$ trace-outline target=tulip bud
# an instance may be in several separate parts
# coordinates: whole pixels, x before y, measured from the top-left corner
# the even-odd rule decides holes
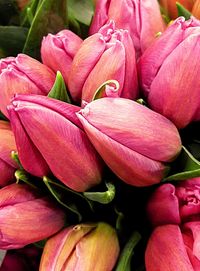
[[[145,259],[146,271],[163,271],[167,270],[174,271],[180,270],[181,271],[192,271],[200,269],[195,269],[190,260],[187,253],[186,248],[182,234],[179,227],[176,225],[167,225],[161,226],[156,228],[153,232],[148,242],[145,254]]]
[[[158,32],[164,32],[164,24],[160,12],[158,2],[155,0],[97,0],[96,5],[94,16],[92,22],[90,29],[90,34],[93,34],[99,31],[100,28],[104,25],[110,20],[114,20],[116,24],[117,28],[124,29],[128,30],[133,41],[135,47],[137,58],[141,55],[144,51],[155,39]]]
[[[1,102],[0,105],[0,109],[7,118],[9,113],[7,113],[6,106],[10,103],[10,99],[17,93],[30,94],[36,94],[47,95],[51,89],[54,83],[55,79],[55,74],[47,67],[38,61],[28,56],[23,54],[19,54],[16,58],[12,57],[5,58],[0,60],[0,98]]]
[[[119,91],[119,96],[131,99],[135,99],[138,94],[138,87],[136,66],[135,53],[131,38],[127,30],[117,29],[116,30],[114,21],[111,21],[101,28],[98,33],[95,34],[84,40],[73,60],[69,76],[68,86],[72,97],[76,102],[80,102],[82,95],[82,101],[91,102],[95,92],[105,81],[113,79],[118,81],[120,86]]]
[[[45,246],[42,257],[39,270],[42,271],[52,271],[56,270],[58,271],[65,270],[88,271],[92,271],[96,270],[101,271],[112,271],[115,264],[119,253],[119,245],[117,235],[115,230],[109,225],[105,223],[98,223],[96,224],[82,224],[72,227],[67,228],[63,230],[48,240]]]
[[[181,149],[181,140],[175,126],[166,118],[152,111],[146,107],[128,99],[118,98],[110,98],[106,97],[92,102],[87,105],[77,115],[83,126],[90,140],[103,159],[115,174],[127,183],[138,186],[145,186],[160,182],[166,172],[167,168],[166,163],[171,161],[177,156]]]
[[[45,65],[49,67],[55,72],[60,71],[62,74],[65,80],[65,81],[67,85],[69,74],[70,68],[74,57],[80,46],[82,42],[82,39],[78,36],[72,32],[68,30],[62,30],[55,35],[51,34],[49,34],[45,37],[43,39],[41,47],[41,55],[42,61]]]
[[[0,240],[0,249],[12,249],[24,247],[25,245],[42,240],[54,234],[61,229],[64,225],[65,216],[64,212],[53,204],[53,202],[46,197],[39,195],[36,190],[30,188],[30,186],[17,184],[12,184],[0,189],[0,227],[1,231]]]
[[[176,5],[177,1],[179,3],[185,8],[189,11],[191,11],[193,6],[195,2],[195,0],[178,0],[180,1],[172,0],[161,0],[159,1],[161,6],[164,10],[171,19],[174,19],[178,17],[177,7]]]
[[[194,18],[187,21],[182,17],[180,17],[162,34],[152,46],[148,48],[140,59],[139,66],[139,70],[141,85],[143,89],[144,93],[147,97],[149,106],[155,111],[165,116],[169,119],[179,128],[183,128],[191,122],[194,121],[200,120],[200,108],[199,97],[200,81],[198,80],[200,72],[200,67],[197,56],[200,54],[199,39],[200,41],[200,22]]]
[[[12,127],[14,133],[20,161],[25,170],[36,176],[40,177],[49,174],[49,168],[56,177],[67,186],[77,191],[83,192],[101,181],[102,162],[84,132],[78,119],[75,114],[81,108],[76,106],[43,96],[37,95],[16,95],[8,109]]]
[[[165,224],[178,224],[183,223],[187,221],[200,220],[200,178],[194,178],[186,181],[182,181],[179,185],[175,186],[171,184],[164,184],[156,189],[150,198],[147,207],[147,212],[151,222],[153,226],[157,226]]]
[[[14,173],[17,167],[17,165],[14,160],[11,159],[11,153],[12,151],[16,151],[16,146],[14,136],[12,131],[8,122],[0,120],[0,170],[1,174],[0,181],[0,187],[7,185],[8,183],[14,179]]]

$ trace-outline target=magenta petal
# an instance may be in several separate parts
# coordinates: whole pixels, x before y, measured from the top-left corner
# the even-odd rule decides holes
[[[183,233],[185,230],[187,234],[187,231],[190,231],[191,235],[192,233],[193,241],[193,250],[192,248],[193,253],[197,258],[200,262],[200,223],[199,221],[195,221],[193,222],[189,222],[184,224],[183,229]]]
[[[179,227],[175,225],[163,225],[165,226],[160,226],[155,229],[152,234],[148,242],[145,254],[145,258],[146,270],[149,271],[194,271],[187,254],[181,233]]]
[[[117,142],[138,153],[154,160],[166,162],[171,161],[180,152],[181,146],[181,140],[177,129],[170,121],[161,115],[131,100],[120,98],[104,98],[102,99],[96,100],[87,105],[82,111],[84,116],[90,124]]]
[[[34,143],[34,147],[37,148],[55,176],[69,187],[77,191],[84,191],[88,189],[92,186],[100,182],[101,178],[101,163],[98,156],[93,148],[84,132],[62,115],[50,108],[43,106],[38,103],[24,101],[15,99],[13,103],[15,107],[14,111],[18,116],[23,127],[26,127],[26,132],[29,136],[29,139]],[[24,148],[21,155],[25,154]],[[60,102],[63,107],[65,103]],[[20,134],[17,130],[14,133]],[[47,105],[48,107],[48,97],[47,100]]]
[[[158,72],[163,62],[168,56],[177,46],[178,44],[182,43],[185,27],[184,28],[185,20],[183,17],[179,17],[173,24],[167,28],[165,32],[159,37],[157,39],[154,44],[147,49],[144,53],[140,59],[139,64],[139,72],[141,84],[146,95],[150,90],[150,89],[152,82],[154,78]]]
[[[150,159],[128,148],[102,133],[101,131],[97,129],[86,120],[81,114],[77,114],[79,119],[81,122],[90,140],[100,155],[106,163],[117,176],[126,182],[133,185],[140,186],[145,186],[160,182],[164,175],[165,170],[165,166],[161,163]]]
[[[88,102],[92,101],[93,95],[94,97],[95,92],[105,81],[110,80],[116,80],[118,81],[120,86],[119,93],[121,92],[123,87],[125,76],[125,51],[124,47],[122,43],[118,41],[117,40],[115,44],[114,44],[104,52],[96,65],[90,73],[87,79],[84,84],[82,91],[82,100]]]
[[[198,107],[197,101],[199,101],[200,97],[199,88],[200,90],[200,83],[197,79],[200,73],[200,69],[198,59],[199,51],[199,47],[200,35],[192,35],[187,38],[179,45],[173,51],[164,62],[151,85],[151,90],[148,97],[148,101],[152,109],[160,113],[165,116],[173,122],[178,128],[182,128],[191,122],[195,114]],[[195,59],[194,56],[198,56]]]
[[[11,68],[10,69],[4,70],[0,75],[0,90],[1,88],[0,94],[0,98],[1,102],[0,105],[0,109],[5,116],[8,117],[8,113],[6,108],[10,101],[16,93],[22,93],[31,94],[29,93],[36,94],[42,94],[40,89],[30,80],[21,72],[15,69]]]
[[[101,27],[102,26],[106,23],[107,23],[108,17],[108,11],[109,5],[110,0],[99,0],[101,1],[96,1],[95,11],[91,25],[89,30],[89,34],[91,35],[96,33]]]
[[[11,124],[15,137],[15,139],[19,156],[19,158],[25,170],[26,170],[35,176],[41,177],[47,175],[49,172],[49,168],[43,157],[31,140],[24,127],[15,109],[11,104],[8,108]]]
[[[82,93],[82,88],[86,79],[93,68],[94,67],[101,56],[105,49],[105,40],[104,40],[102,35],[98,33],[94,35],[89,37],[85,40],[82,43],[80,48],[74,58],[70,71],[68,85],[70,93],[72,97],[75,101],[80,101]]]
[[[49,94],[48,93],[51,89],[54,83],[55,79],[55,73],[49,68],[35,59],[32,58],[27,55],[23,54],[19,54],[16,58],[16,62],[18,69],[22,72],[33,82],[38,86],[43,93],[45,95]]]
[[[157,188],[153,194],[150,198],[147,205],[147,213],[149,218],[151,222],[154,227],[161,225],[170,224],[180,224],[179,204],[178,199],[175,194],[175,188],[173,185],[169,184],[164,184]]]
[[[60,71],[62,74],[64,78],[66,83],[68,82],[69,73],[73,59],[79,48],[82,42],[82,39],[72,32],[68,30],[63,30],[56,34],[57,35],[48,34],[47,37],[44,37],[42,42],[41,51],[41,56],[43,63],[49,67],[55,72]]]

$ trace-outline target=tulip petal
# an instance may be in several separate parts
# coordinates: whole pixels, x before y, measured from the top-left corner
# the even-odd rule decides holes
[[[30,94],[28,93],[37,94],[42,94],[40,89],[21,72],[15,69],[11,68],[10,69],[4,70],[0,75],[0,90],[1,88],[0,94],[0,98],[1,102],[0,105],[0,109],[5,116],[8,117],[8,113],[6,108],[10,101],[16,93],[23,93]]]
[[[14,179],[14,173],[16,169],[13,167],[12,167],[0,158],[0,168],[1,174],[0,183],[0,187],[6,186],[8,184]]]
[[[0,206],[1,210],[2,208],[7,206],[8,207],[18,203],[21,203],[33,200],[40,197],[37,191],[30,188],[30,186],[26,185],[17,184],[15,183],[0,189]]]
[[[18,69],[22,72],[33,82],[38,86],[43,93],[41,94],[47,95],[48,93],[51,89],[54,83],[56,76],[51,69],[41,63],[35,59],[32,58],[24,54],[19,54],[16,58],[16,62]]]
[[[147,208],[147,212],[151,222],[154,227],[157,226],[168,224],[180,224],[179,204],[178,199],[175,194],[175,188],[173,185],[169,184],[164,184],[157,188],[153,194],[150,198],[148,202]]]
[[[68,263],[68,261],[71,261],[70,258],[72,254],[75,249],[76,245],[81,239],[84,235],[89,233],[93,228],[93,226],[88,225],[82,225],[84,226],[79,225],[74,227],[69,227],[61,231],[57,234],[48,240],[45,246],[40,265],[40,271],[53,270],[66,270],[62,267]]]
[[[130,149],[109,137],[93,126],[79,113],[77,115],[83,126],[87,135],[97,151],[106,163],[117,176],[129,184],[140,186],[145,186],[160,182],[164,175],[164,172],[166,168],[162,163],[152,160]]]
[[[69,187],[77,191],[84,191],[101,181],[100,170],[101,167],[99,158],[86,136],[85,133],[67,119],[60,114],[48,108],[35,103],[20,101],[15,99],[13,103],[15,107],[12,111],[21,123],[19,130],[22,127],[26,127],[26,132],[29,136],[29,140],[31,140],[39,151],[55,176]],[[25,163],[26,155],[23,147],[23,151],[21,154],[21,158]],[[20,141],[21,134],[16,129],[15,133]],[[60,103],[64,106],[65,106],[65,103]]]
[[[199,221],[195,221],[193,222],[189,222],[184,224],[183,228],[183,232],[189,230],[192,235],[193,239],[193,250],[192,248],[193,254],[198,258],[196,259],[200,260],[200,223]]]
[[[99,0],[101,1],[96,1],[95,11],[89,31],[89,35],[92,35],[96,33],[101,27],[102,26],[106,24],[108,20],[108,13],[109,5],[111,1],[112,0]]]
[[[139,61],[138,67],[140,78],[141,84],[146,95],[149,93],[151,86],[152,82],[157,74],[163,62],[178,45],[178,44],[182,42],[185,28],[185,20],[183,17],[179,17],[173,24],[167,28],[163,34],[159,37],[157,39],[154,44],[147,49],[142,56]],[[177,66],[176,64],[175,67]]]
[[[76,250],[76,255],[78,259],[75,270],[80,271],[112,271],[119,253],[119,246],[118,241],[115,230],[110,226],[104,223],[99,223],[97,227],[88,235],[86,235],[77,243]],[[94,265],[95,262],[95,267]]]
[[[160,226],[155,229],[152,234],[148,242],[145,254],[145,258],[146,270],[149,271],[194,271],[187,254],[181,233],[179,227],[175,225],[163,225],[165,226]]]
[[[141,23],[139,34],[140,32],[140,48],[142,54],[152,43],[153,43],[156,38],[156,34],[159,32],[163,32],[165,30],[165,26],[161,15],[159,5],[157,0],[150,0],[152,1],[146,0],[148,1],[139,1],[140,5],[140,9],[138,13],[140,14],[140,25]]]
[[[17,100],[30,103],[34,103],[48,108],[56,112],[66,118],[79,128],[83,130],[83,128],[75,114],[77,112],[80,110],[80,107],[66,103],[60,101],[55,99],[50,98],[45,96],[39,95],[21,95],[17,94],[13,100]]]
[[[68,85],[70,93],[74,101],[80,101],[82,93],[82,88],[87,77],[98,61],[105,49],[105,40],[104,40],[102,35],[98,33],[84,40],[80,48],[75,56],[73,61],[72,64],[69,76]]]
[[[121,94],[120,96],[125,98],[132,99],[136,99],[138,96],[138,79],[136,65],[136,59],[134,47],[132,40],[127,30],[123,32],[123,37],[122,41],[125,49],[125,75],[122,93]],[[118,81],[120,80],[118,79],[117,79]]]
[[[48,175],[49,171],[49,168],[43,157],[36,147],[35,147],[27,133],[23,125],[20,120],[18,115],[15,111],[14,107],[11,104],[8,108],[12,128],[15,135],[15,139],[17,147],[19,158],[25,170],[26,170],[32,174],[32,175],[40,177],[47,175]]]
[[[198,59],[199,53],[199,47],[200,35],[191,35],[186,39],[178,46],[174,50],[163,63],[151,86],[151,90],[149,94],[148,101],[152,109],[160,113],[170,119],[178,128],[182,128],[191,122],[194,116],[198,106],[197,102],[200,98],[199,88],[200,90],[200,82],[197,80],[200,70]],[[184,101],[182,104],[182,99]],[[194,59],[194,55],[196,56]]]
[[[31,243],[39,241],[47,237],[52,235],[58,231],[63,225],[64,215],[61,209],[56,208],[49,202],[44,199],[35,199],[25,204],[21,203],[16,204],[13,206],[7,206],[0,210],[0,249],[10,249],[19,248]],[[16,233],[17,235],[17,241],[16,238]]]
[[[117,41],[116,42],[116,43],[104,52],[96,65],[90,73],[87,79],[84,84],[82,91],[82,100],[88,102],[92,101],[95,92],[105,81],[110,80],[117,80],[119,83],[120,87],[119,92],[119,96],[121,92],[123,87],[125,74],[125,51],[124,47],[121,42]]]
[[[178,131],[172,123],[164,117],[156,113],[144,106],[130,100],[121,98],[105,98],[96,100],[87,105],[82,111],[82,113],[89,123],[117,142],[141,154],[157,161],[161,161],[166,162],[172,160],[179,152],[181,148],[181,143]]]
[[[43,38],[41,49],[41,54],[42,62],[47,66],[51,68],[55,73],[59,70],[62,74],[64,78],[66,83],[68,82],[69,73],[73,59],[80,46],[82,42],[82,39],[72,32],[68,30],[63,30],[56,34],[57,35],[48,34],[48,36]]]

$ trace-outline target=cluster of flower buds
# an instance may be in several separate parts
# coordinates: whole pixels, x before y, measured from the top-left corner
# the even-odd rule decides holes
[[[0,249],[7,250],[17,249],[15,253],[8,251],[2,265],[2,270],[26,270],[22,255],[34,255],[35,259],[41,256],[41,250],[30,250],[29,245],[48,238],[45,243],[39,267],[38,260],[31,261],[41,271],[69,270],[80,271],[111,271],[115,268],[121,248],[116,229],[106,221],[98,220],[98,216],[88,222],[84,221],[72,225],[64,208],[47,194],[41,183],[37,186],[37,182],[45,176],[55,178],[57,187],[70,191],[79,196],[101,184],[106,171],[121,185],[143,187],[157,185],[147,205],[148,216],[154,229],[148,242],[145,257],[147,271],[187,271],[200,270],[199,240],[200,236],[200,178],[193,178],[176,185],[168,183],[160,184],[170,171],[171,163],[175,161],[182,151],[182,140],[180,130],[195,122],[200,121],[200,70],[199,59],[200,21],[192,16],[188,21],[183,17],[179,17],[169,25],[165,25],[157,0],[96,0],[96,5],[88,36],[84,40],[70,30],[62,30],[56,34],[49,34],[43,38],[41,45],[41,62],[25,54],[0,59],[0,110],[6,120],[0,120]],[[55,89],[58,71],[62,74],[64,87],[72,103],[47,95]],[[177,14],[174,9],[175,1],[159,1],[167,13],[176,18]],[[30,184],[15,183],[16,170],[20,170],[32,180]],[[180,1],[183,5],[195,14],[200,1]],[[11,153],[17,153],[19,160],[12,158]],[[145,98],[147,103],[139,103],[139,98]],[[56,195],[57,201],[61,203],[60,198]],[[19,252],[25,245],[24,252]]]

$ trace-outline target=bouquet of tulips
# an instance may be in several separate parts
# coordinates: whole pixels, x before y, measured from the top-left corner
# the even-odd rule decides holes
[[[57,0],[9,0],[0,2],[0,174],[0,271],[180,271],[200,271],[200,102],[200,0],[167,1],[147,0]]]

